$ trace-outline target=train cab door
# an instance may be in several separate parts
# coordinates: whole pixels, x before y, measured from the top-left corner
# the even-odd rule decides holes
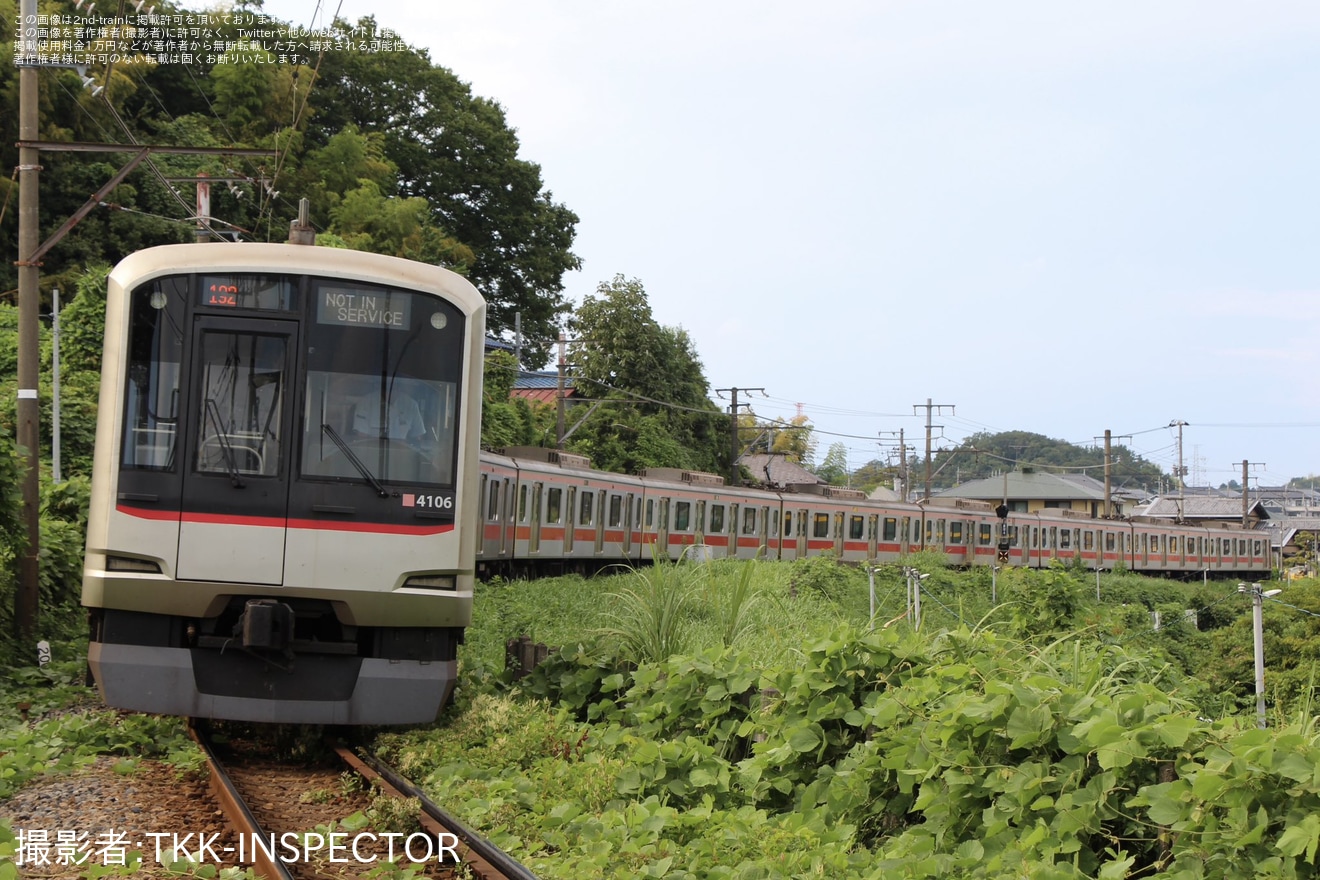
[[[192,329],[192,365],[184,439],[186,455],[181,494],[185,502],[180,527],[176,573],[179,579],[281,585],[284,573],[284,552],[295,419],[293,406],[298,323],[291,321],[198,315]]]

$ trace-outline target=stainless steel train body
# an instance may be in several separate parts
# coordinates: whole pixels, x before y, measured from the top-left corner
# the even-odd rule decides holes
[[[362,724],[412,723],[433,719],[455,684],[457,646],[470,619],[477,533],[475,507],[485,303],[469,282],[444,269],[356,251],[289,244],[196,244],[150,248],[124,259],[109,276],[104,361],[83,592],[92,620],[89,662],[104,697],[113,706],[152,712],[267,722]]]
[[[638,477],[593,471],[584,457],[549,450],[525,448],[481,456],[482,540],[478,552],[478,569],[487,572],[591,567],[619,562],[636,563],[697,553],[710,557],[792,559],[828,552],[847,562],[896,561],[920,549],[938,552],[954,565],[999,564],[1002,542],[1009,566],[1045,567],[1055,560],[1108,570],[1120,567],[1139,572],[1221,573],[1240,576],[1268,574],[1271,557],[1268,535],[1227,524],[1197,526],[1148,520],[1102,520],[1056,511],[1010,514],[1002,521],[987,503],[963,501],[950,506],[871,501],[855,490],[802,486],[802,491],[776,493],[724,486],[719,476],[664,469]]]

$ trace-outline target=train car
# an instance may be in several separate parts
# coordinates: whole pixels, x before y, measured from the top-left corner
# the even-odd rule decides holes
[[[476,495],[485,304],[473,286],[453,272],[400,259],[312,245],[211,243],[164,246],[137,252],[116,265],[108,280],[104,359],[83,590],[91,620],[90,667],[105,700],[112,706],[149,712],[276,723],[399,724],[432,721],[455,686],[457,647],[470,620],[476,549]]]
[[[654,556],[673,560],[688,556],[790,560],[827,553],[847,562],[895,562],[921,550],[941,553],[948,564],[960,566],[1000,564],[1001,542],[1012,566],[1042,568],[1057,562],[1150,573],[1264,574],[1270,572],[1269,543],[1263,536],[1232,524],[1190,525],[1157,520],[1100,520],[1066,510],[1011,512],[1002,520],[987,502],[936,498],[923,504],[869,500],[853,489],[802,484],[777,492],[726,486],[720,476],[672,468],[652,468],[637,477],[596,471],[584,456],[548,449],[519,447],[501,455],[482,452],[483,542],[479,557],[483,572],[590,570],[609,564],[647,562]]]

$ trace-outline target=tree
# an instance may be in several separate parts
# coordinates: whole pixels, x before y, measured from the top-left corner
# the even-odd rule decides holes
[[[642,282],[617,275],[610,281],[599,284],[595,295],[588,295],[569,324],[573,339],[569,350],[575,385],[581,395],[606,402],[599,405],[575,433],[569,446],[593,457],[594,464],[605,469],[634,471],[643,467],[670,466],[723,472],[729,443],[728,421],[709,399],[709,386],[689,335],[682,329],[662,326],[654,319]]]
[[[822,463],[816,471],[817,476],[834,486],[843,486],[849,484],[849,473],[847,465],[847,445],[841,442],[836,442],[830,446]]]
[[[314,102],[319,109],[308,130],[309,143],[318,146],[349,125],[384,136],[384,154],[398,167],[400,196],[425,198],[436,225],[472,251],[469,277],[488,300],[488,323],[496,332],[511,329],[519,312],[529,360],[544,359],[570,307],[563,296],[563,274],[581,265],[571,249],[577,217],[543,188],[539,166],[518,157],[519,143],[498,102],[473,96],[469,86],[448,70],[432,64],[425,50],[409,49],[386,52],[333,51],[322,58]],[[396,37],[369,17],[357,21],[354,40]]]
[[[817,445],[812,427],[805,415],[798,415],[787,421],[777,420],[768,425],[773,437],[770,448],[770,452],[784,455],[788,460],[802,465],[808,468],[812,466]]]

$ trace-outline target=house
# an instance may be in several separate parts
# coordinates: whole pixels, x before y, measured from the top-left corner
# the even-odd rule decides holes
[[[770,489],[782,490],[793,484],[820,484],[825,482],[814,474],[797,464],[788,460],[784,454],[768,454],[758,453],[743,455],[738,460],[738,464],[749,472],[754,485]]]
[[[557,371],[520,371],[511,391],[511,397],[546,403],[553,405],[558,400],[560,379]],[[564,393],[565,400],[571,400],[577,395],[571,378],[564,378]]]
[[[1103,483],[1087,475],[1050,473],[1027,467],[999,475],[969,482],[933,494],[940,498],[980,500],[996,505],[1006,502],[1011,511],[1032,513],[1043,510],[1061,509],[1081,512],[1093,518],[1103,517],[1105,513],[1105,495]],[[1111,516],[1122,516],[1125,499],[1115,492],[1111,492]]]
[[[1212,522],[1243,523],[1243,502],[1241,497],[1213,495],[1185,494],[1181,496],[1165,496],[1157,498],[1143,508],[1138,509],[1137,514],[1146,517],[1184,522]],[[1270,519],[1270,514],[1260,501],[1248,502],[1247,513],[1247,527],[1255,528],[1259,522]]]

